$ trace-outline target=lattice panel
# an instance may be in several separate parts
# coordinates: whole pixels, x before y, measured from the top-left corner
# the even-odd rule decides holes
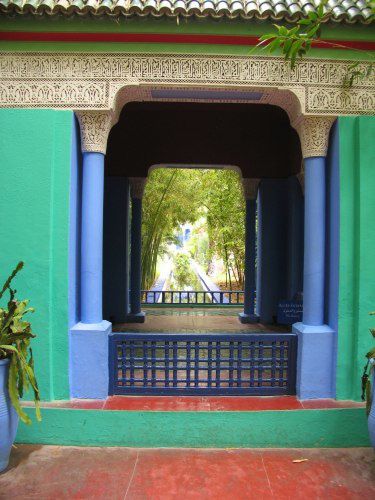
[[[296,350],[297,337],[293,334],[237,334],[233,335],[219,334],[124,334],[113,334],[110,339],[110,373],[111,381],[110,394],[204,394],[250,395],[295,394]]]

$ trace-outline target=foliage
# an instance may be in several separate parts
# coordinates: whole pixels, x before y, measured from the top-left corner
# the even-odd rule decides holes
[[[23,261],[19,263],[6,281],[0,293],[0,300],[6,291],[9,291],[10,297],[6,308],[0,308],[0,359],[10,359],[8,386],[11,401],[15,409],[23,422],[30,424],[31,420],[22,409],[19,400],[27,390],[31,387],[33,392],[37,419],[41,420],[39,404],[40,398],[38,387],[34,372],[34,363],[32,351],[30,347],[30,340],[35,337],[32,331],[30,322],[23,320],[26,314],[34,312],[34,308],[28,308],[29,300],[22,300],[20,301],[15,298],[16,290],[11,288],[11,283],[17,274],[23,267]]]
[[[149,289],[155,280],[157,258],[165,249],[167,244],[174,241],[176,232],[183,223],[206,220],[208,241],[199,246],[199,251],[205,250],[205,255],[200,254],[200,262],[208,262],[215,256],[222,258],[226,268],[229,287],[233,281],[243,284],[244,236],[244,202],[238,173],[228,170],[160,169],[152,171],[147,184],[144,199],[142,238],[142,289]],[[196,257],[196,251],[192,243],[192,254]]]
[[[237,173],[230,170],[211,170],[206,173],[202,179],[202,190],[204,194],[202,197],[202,203],[206,210],[209,241],[209,251],[211,256],[216,255],[223,260],[226,271],[226,285],[232,290],[232,281],[235,281],[240,288],[243,284],[244,266],[244,257],[245,247],[244,243],[245,233],[245,204],[242,192],[240,177]]]
[[[204,269],[208,270],[210,262],[209,257],[209,241],[207,231],[207,221],[205,217],[201,217],[195,224],[190,238],[186,245],[188,250],[192,256]]]
[[[362,392],[363,390],[362,398],[366,400],[366,406],[367,416],[370,412],[372,403],[372,397],[371,380],[367,372],[368,367],[370,364],[370,375],[372,374],[375,368],[375,346],[366,354],[367,363],[364,369],[364,373],[362,377]],[[375,339],[375,328],[371,328],[370,332]],[[371,316],[375,315],[375,311],[370,313]]]
[[[199,214],[200,194],[196,184],[196,170],[178,169],[158,169],[151,172],[146,187],[143,205],[142,240],[142,289],[149,289],[155,280],[156,274],[157,258],[165,249],[166,244],[175,240],[174,232],[182,224],[195,221]]]
[[[190,285],[194,290],[199,289],[198,281],[196,275],[191,266],[189,256],[185,253],[179,252],[174,256],[173,277],[175,281],[178,290],[186,290]]]
[[[276,50],[280,50],[286,60],[290,61],[290,66],[293,71],[298,57],[303,58],[310,50],[314,42],[331,46],[333,48],[347,49],[349,47],[332,42],[320,40],[322,24],[326,22],[330,15],[330,9],[327,5],[327,0],[323,0],[319,5],[316,11],[308,13],[307,17],[297,21],[296,25],[289,29],[283,25],[278,25],[274,24],[275,32],[265,34],[260,37],[258,46],[265,45],[271,54]],[[370,62],[366,63],[354,62],[348,69],[347,73],[344,77],[343,83],[344,87],[351,87],[357,82],[362,79],[370,77],[374,69],[374,63]],[[371,9],[375,12],[374,2],[371,2]],[[372,54],[367,53],[372,59],[374,58]]]

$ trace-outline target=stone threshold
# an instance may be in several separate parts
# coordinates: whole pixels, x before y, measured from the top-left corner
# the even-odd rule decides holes
[[[259,397],[253,396],[168,396],[111,396],[104,400],[81,399],[61,400],[41,403],[42,408],[70,409],[91,410],[89,409],[102,410],[147,411],[211,411],[215,412],[230,411],[261,411],[335,409],[364,408],[365,403],[353,401],[340,401],[332,399],[321,399],[299,400],[294,396],[263,396]],[[33,406],[33,402],[22,402],[23,407]]]

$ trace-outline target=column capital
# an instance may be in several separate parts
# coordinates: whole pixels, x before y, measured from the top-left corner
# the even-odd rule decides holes
[[[112,111],[77,111],[76,114],[80,125],[81,139],[81,144],[82,152],[99,152],[105,154],[106,152],[108,136],[112,125],[113,113]]]
[[[134,198],[138,199],[142,199],[147,180],[147,178],[145,177],[130,177],[129,180],[131,197]]]
[[[326,157],[328,147],[329,133],[332,125],[336,118],[332,116],[306,116],[302,115],[292,124],[298,133],[300,138],[303,158],[314,157]]]
[[[257,196],[258,187],[260,180],[261,179],[255,178],[243,178],[242,180],[242,184],[244,196],[245,200],[255,200]]]

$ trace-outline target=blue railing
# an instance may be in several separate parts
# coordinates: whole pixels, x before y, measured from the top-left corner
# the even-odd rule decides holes
[[[110,335],[109,346],[110,383],[109,394],[140,394],[183,395],[206,394],[237,395],[268,395],[295,394],[297,338],[295,334],[194,334],[119,333]]]
[[[244,297],[244,291],[234,291],[230,290],[224,291],[179,291],[165,290],[161,291],[147,290],[142,290],[141,300],[143,305],[158,304],[182,304],[213,305],[217,304],[226,305],[243,305]]]

